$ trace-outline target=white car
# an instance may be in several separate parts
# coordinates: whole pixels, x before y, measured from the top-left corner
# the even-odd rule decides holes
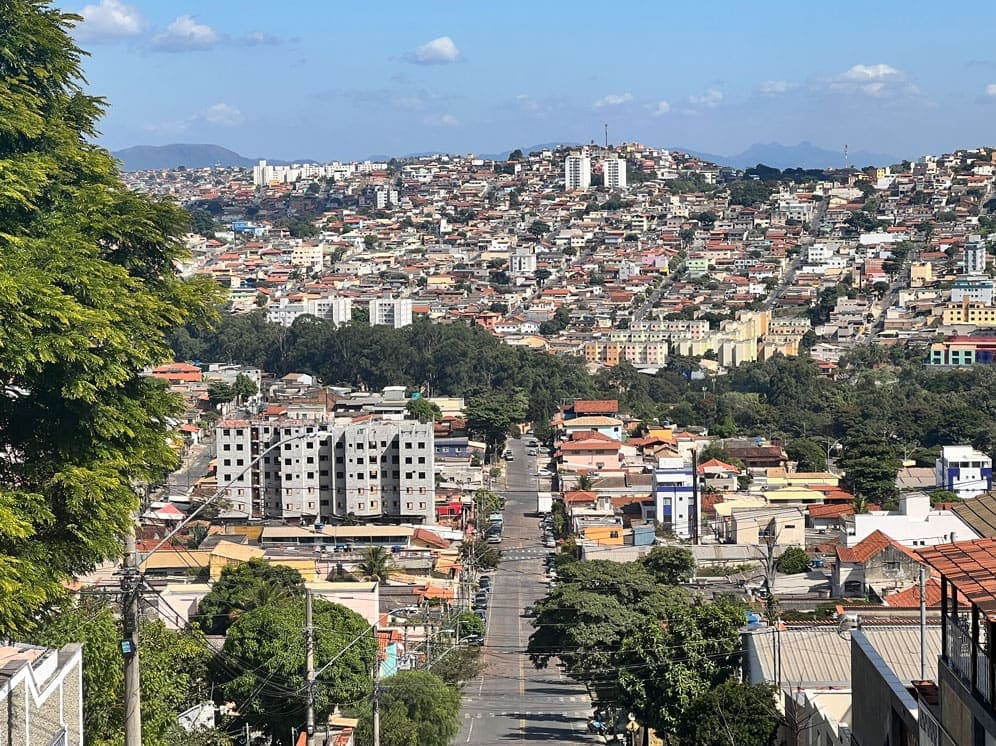
[[[554,474],[549,470],[544,468],[540,468],[535,474],[535,476],[546,477],[550,477]]]

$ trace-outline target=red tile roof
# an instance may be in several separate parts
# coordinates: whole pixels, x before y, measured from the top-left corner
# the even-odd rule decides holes
[[[920,590],[918,584],[902,591],[886,595],[883,601],[884,605],[895,608],[919,608],[920,602]],[[926,606],[934,608],[941,606],[941,585],[939,579],[935,577],[929,577],[925,585]]]
[[[616,414],[619,410],[618,400],[576,400],[573,405],[573,411],[577,414]]]
[[[857,563],[863,564],[889,546],[893,546],[917,561],[921,561],[919,557],[911,550],[903,546],[879,530],[875,530],[853,547],[837,547],[837,557],[839,562]]]
[[[852,505],[846,504],[834,503],[832,504],[809,505],[808,511],[811,518],[827,518],[853,514],[854,510]]]
[[[955,586],[970,602],[984,613],[990,621],[996,621],[996,539],[984,538],[976,540],[937,545],[919,550],[918,554],[923,560]]]

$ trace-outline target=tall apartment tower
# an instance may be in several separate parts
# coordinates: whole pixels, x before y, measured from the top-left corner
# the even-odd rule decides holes
[[[255,186],[263,186],[269,183],[274,177],[274,167],[269,165],[266,160],[260,160],[257,165],[253,167],[253,182]]]
[[[966,244],[965,250],[964,269],[966,275],[979,275],[984,274],[987,262],[987,255],[986,244],[980,235],[972,234]]]
[[[369,325],[380,325],[391,326],[396,329],[411,325],[413,317],[413,306],[411,298],[386,298],[372,299],[369,304]]]
[[[349,515],[360,520],[429,524],[435,522],[434,434],[432,424],[409,421],[381,420],[334,426],[312,420],[221,420],[216,427],[218,484],[230,509],[254,518],[298,519],[304,522],[334,522]]]
[[[590,187],[591,179],[591,160],[589,156],[575,153],[567,156],[565,160],[565,191],[585,191]]]
[[[604,186],[608,189],[614,189],[625,190],[627,186],[626,161],[621,158],[608,158],[602,161]]]

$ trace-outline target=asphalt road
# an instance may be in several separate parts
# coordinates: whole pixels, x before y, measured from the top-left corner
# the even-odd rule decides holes
[[[532,666],[525,651],[532,628],[529,619],[522,616],[523,609],[545,595],[547,588],[542,558],[550,551],[543,548],[538,519],[533,514],[536,509],[536,458],[527,457],[522,441],[511,441],[515,458],[498,486],[504,488],[506,507],[504,514],[503,558],[494,578],[488,613],[488,621],[484,652],[485,666],[482,675],[465,686],[462,711],[463,725],[455,743],[485,745],[538,742],[557,743],[601,743],[596,737],[587,733],[586,722],[591,713],[590,701],[583,687],[563,677],[556,666],[538,671]]]

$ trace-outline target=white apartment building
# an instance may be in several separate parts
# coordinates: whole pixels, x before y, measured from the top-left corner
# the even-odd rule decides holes
[[[350,515],[373,522],[385,520],[429,524],[435,522],[434,434],[432,424],[398,420],[378,420],[334,426],[314,420],[221,420],[216,427],[217,468],[219,488],[231,511],[255,518],[299,519],[303,522],[332,522]]]
[[[289,327],[297,317],[304,315],[311,315],[324,320],[331,320],[336,326],[350,322],[352,318],[352,299],[341,297],[332,297],[310,298],[294,301],[284,297],[279,299],[277,303],[268,305],[266,315],[267,321]]]
[[[604,186],[608,189],[616,189],[625,190],[627,186],[626,160],[621,158],[607,158],[602,161]]]
[[[303,243],[294,247],[291,254],[290,262],[293,266],[300,267],[312,268],[316,271],[320,271],[322,266],[324,253],[323,252],[324,246],[321,244],[305,244]]]
[[[510,272],[514,275],[531,275],[535,273],[536,269],[536,254],[529,248],[518,248],[509,258],[509,266]]]
[[[590,187],[591,179],[591,160],[588,155],[576,154],[571,154],[566,157],[565,162],[565,191],[585,191]]]
[[[969,275],[981,275],[985,272],[987,261],[987,252],[985,242],[980,235],[972,234],[966,244],[964,258],[964,274]]]
[[[992,460],[988,455],[969,446],[944,446],[935,464],[936,483],[938,487],[954,492],[962,499],[973,498],[992,489]]]
[[[412,302],[411,298],[386,298],[373,299],[369,303],[369,325],[380,325],[391,326],[396,329],[410,325],[413,319]]]

